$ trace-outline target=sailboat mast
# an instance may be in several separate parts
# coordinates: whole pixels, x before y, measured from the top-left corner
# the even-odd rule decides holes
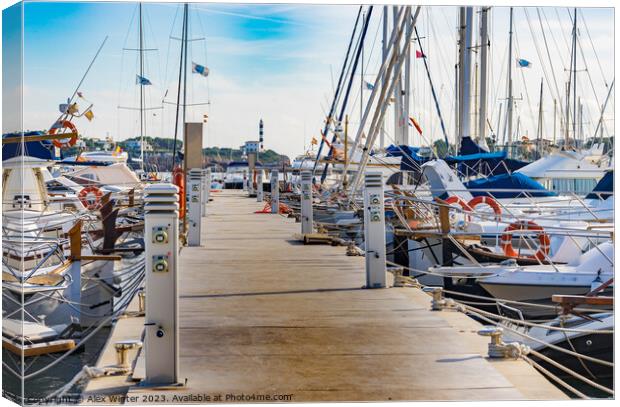
[[[409,126],[407,123],[410,113],[411,73],[411,42],[405,44],[405,51],[406,55],[404,71],[404,88],[402,93],[404,100],[402,106],[401,118],[400,123],[402,134],[402,140],[404,145],[410,145],[409,130]],[[406,34],[407,38],[411,38],[413,29],[412,24],[412,17],[410,12],[405,17],[407,22],[406,29]],[[432,148],[432,145],[428,147]]]
[[[402,130],[402,115],[403,111],[402,100],[403,102],[402,93],[402,75],[400,70],[394,72],[393,79],[396,83],[394,90],[393,95],[395,101],[394,106],[394,137],[397,145],[401,145],[405,143],[403,139]],[[397,21],[399,8],[397,6],[393,6],[393,21],[395,28],[397,25]],[[397,51],[392,54],[393,61],[400,59],[400,41],[395,49]]]
[[[573,64],[572,68],[573,72],[573,137],[576,141],[577,135],[576,131],[577,111],[576,79],[577,73],[576,65],[577,57],[577,47],[576,43],[577,33],[577,10],[578,9],[574,8],[574,15],[573,36],[572,41],[573,39]]]
[[[173,170],[175,165],[176,159],[178,130],[179,120],[179,116],[181,104],[180,105],[181,97],[181,83],[183,76],[183,67],[184,53],[186,50],[186,37],[185,37],[187,21],[187,14],[184,12],[183,16],[182,25],[182,29],[180,53],[179,71],[178,78],[177,94],[176,111],[175,120],[174,141],[173,148],[172,167]],[[187,8],[187,4],[185,4],[185,11]],[[183,115],[183,119],[185,119],[185,112]]]
[[[473,11],[473,7],[462,7],[461,16],[465,18],[462,22],[464,31],[464,42],[461,46],[462,58],[462,64],[460,68],[462,81],[460,85],[461,93],[461,131],[459,135],[461,140],[466,137],[470,137],[471,125],[471,98],[471,56]]]
[[[388,45],[388,18],[389,10],[388,6],[384,6],[383,9],[382,35],[383,36],[382,47],[382,65],[386,64]],[[381,123],[380,140],[380,147],[382,150],[385,146],[385,122]],[[381,86],[385,88],[388,78],[384,72],[382,79]]]
[[[481,146],[487,148],[486,139],[487,104],[487,74],[488,52],[489,41],[488,34],[488,12],[491,7],[481,7],[480,32],[480,72],[479,95],[478,128],[478,141]]]
[[[143,28],[142,5],[142,1],[139,4],[139,51],[140,91],[140,148],[141,170],[144,172],[145,165],[144,160],[144,85],[142,82],[142,78],[144,78],[144,47]]]
[[[505,132],[504,137],[507,141],[507,145],[511,146],[512,142],[513,118],[513,93],[512,72],[513,54],[512,50],[513,46],[513,9],[511,6],[510,10],[509,23],[509,38],[508,61],[508,90],[507,107],[506,111],[507,119],[505,127]]]
[[[466,8],[461,6],[459,9],[459,38],[458,40],[459,50],[457,69],[458,80],[457,85],[458,105],[456,110],[458,111],[458,118],[457,123],[458,125],[456,134],[458,138],[462,137],[463,129],[463,114],[464,98],[463,85],[465,81],[464,72],[465,54]],[[460,143],[458,139],[455,142],[455,148],[458,150]]]
[[[576,15],[576,7],[573,24],[571,50],[571,57],[569,73],[569,79],[566,91],[567,95],[566,106],[565,139],[565,145],[567,148],[570,144],[570,111],[571,85],[573,85],[573,138],[576,138],[576,116],[577,112],[576,107],[576,22],[577,24]]]
[[[537,158],[540,158],[541,156],[543,125],[543,107],[542,109],[543,103],[543,78],[541,78],[539,101],[538,123],[537,130]]]
[[[184,3],[184,22],[185,20],[184,29],[183,43],[184,51],[184,57],[182,61],[183,67],[184,76],[183,81],[183,114],[182,118],[183,128],[183,134],[184,146],[186,142],[185,137],[186,109],[187,103],[187,61],[188,35],[189,18],[188,15],[188,3]],[[183,160],[183,168],[186,173],[187,169],[185,165],[186,161],[187,160]]]

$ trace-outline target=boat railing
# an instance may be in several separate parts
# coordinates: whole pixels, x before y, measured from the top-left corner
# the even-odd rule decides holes
[[[472,212],[460,207],[449,205],[442,201],[430,201],[421,199],[414,196],[404,195],[400,191],[388,193],[392,198],[391,206],[397,219],[405,230],[414,234],[414,232],[404,214],[404,209],[411,209],[421,205],[419,213],[430,214],[421,219],[426,221],[426,225],[416,232],[427,234],[434,230],[437,234],[448,238],[457,249],[474,265],[480,265],[462,245],[462,240],[469,237],[473,239],[480,236],[480,232],[467,232],[464,226],[456,226],[456,231],[451,225],[447,234],[442,232],[441,222],[438,208],[446,208],[450,212],[461,214],[465,222],[470,222],[474,219],[489,220],[496,222],[498,226],[497,231],[483,233],[488,238],[495,235],[496,246],[500,245],[499,240],[502,235],[511,235],[512,239],[517,238],[519,246],[536,253],[535,235],[540,232],[525,229],[501,230],[500,225],[508,225],[516,221],[526,222],[531,218],[524,216],[516,216],[511,219],[504,218],[500,220],[494,213]],[[544,232],[550,237],[559,236],[567,238],[583,252],[595,247],[607,260],[613,267],[613,261],[597,246],[603,241],[611,239],[613,235],[612,231],[570,227],[559,225],[547,225]],[[533,259],[540,265],[549,265],[559,272],[555,263],[547,252],[543,250]],[[579,242],[579,238],[585,239],[587,243]]]
[[[62,242],[47,242],[28,249],[26,252],[20,253],[14,248],[5,249],[5,253],[3,257],[3,261],[12,275],[14,277],[23,283],[29,279],[55,255],[57,257],[59,264],[63,264],[67,260],[62,249]],[[48,249],[45,254],[29,271],[25,276],[23,274],[19,275],[16,274],[14,268],[9,265],[5,262],[5,258],[9,258],[11,254],[16,258],[26,258],[30,256],[36,257],[36,252],[41,253],[46,249]]]

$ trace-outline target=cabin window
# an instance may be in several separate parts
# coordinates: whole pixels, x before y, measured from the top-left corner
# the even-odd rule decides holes
[[[80,177],[94,181],[98,181],[99,179],[95,174],[89,173],[85,173],[87,174],[84,174]]]

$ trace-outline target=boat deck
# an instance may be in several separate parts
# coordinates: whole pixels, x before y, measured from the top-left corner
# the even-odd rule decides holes
[[[127,378],[117,377],[106,384],[105,379],[94,379],[87,386],[85,396],[99,394],[129,394],[126,403],[161,402],[165,403],[219,401],[263,401],[467,400],[564,399],[568,397],[522,360],[489,360],[486,356],[489,338],[476,335],[479,324],[461,313],[449,311],[430,312],[430,296],[414,288],[362,289],[365,282],[364,257],[346,257],[344,247],[301,244],[292,238],[301,228],[292,219],[270,214],[253,214],[264,206],[236,190],[210,194],[215,198],[208,206],[208,215],[203,220],[203,247],[182,248],[180,260],[180,352],[181,376],[187,379],[187,388],[173,390],[148,390],[133,386]],[[142,327],[125,322],[117,325],[100,365],[109,364],[114,338],[140,338]],[[143,362],[138,358],[135,376],[141,376]],[[174,394],[189,398],[174,400]]]

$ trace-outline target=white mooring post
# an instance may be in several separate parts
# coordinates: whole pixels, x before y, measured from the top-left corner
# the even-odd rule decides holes
[[[383,178],[381,172],[366,172],[365,177],[364,204],[364,229],[365,249],[366,253],[365,258],[367,283],[366,288],[384,288],[386,285],[386,244],[385,227]]]
[[[144,385],[153,385],[174,384],[179,382],[179,346],[178,311],[178,238],[179,233],[178,188],[170,183],[150,184],[144,189],[145,231],[144,238],[145,246],[146,299],[144,348],[145,356],[145,374]]]
[[[257,193],[256,191],[257,202],[262,202],[264,198],[263,192],[263,170],[259,168],[257,175]]]
[[[203,170],[202,189],[201,199],[202,203],[201,208],[201,216],[204,217],[206,216],[206,207],[209,201],[209,197],[211,180],[211,169],[208,168]]]
[[[271,206],[273,215],[279,213],[279,191],[278,172],[277,168],[271,171]]]
[[[187,242],[190,247],[200,246],[201,240],[201,205],[203,169],[193,168],[188,171],[187,181],[188,185],[188,206],[187,210],[188,222],[188,229]]]
[[[312,171],[302,171],[301,174],[301,231],[302,235],[312,233],[313,231],[313,217],[312,194]]]

